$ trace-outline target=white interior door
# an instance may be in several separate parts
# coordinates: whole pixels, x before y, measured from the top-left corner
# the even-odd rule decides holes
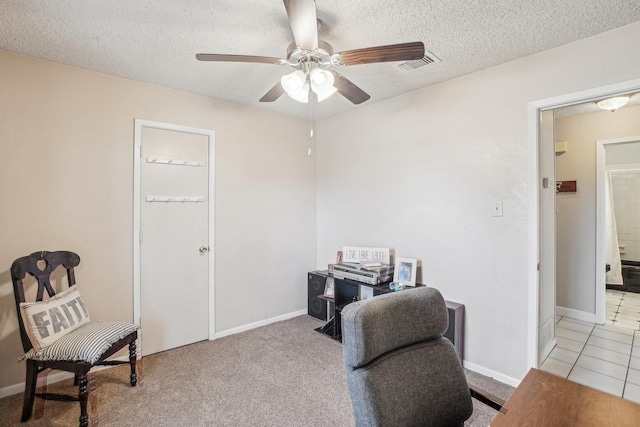
[[[212,298],[210,249],[213,245],[209,228],[210,220],[210,145],[210,136],[178,130],[141,126],[139,133],[141,142],[139,162],[139,229],[138,233],[139,253],[139,321],[142,328],[142,354],[147,355],[208,339],[210,335]]]

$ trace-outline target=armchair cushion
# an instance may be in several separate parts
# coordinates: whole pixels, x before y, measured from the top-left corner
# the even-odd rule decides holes
[[[82,361],[93,364],[98,361],[101,357],[113,344],[139,329],[139,326],[127,322],[117,321],[108,321],[106,322],[95,322],[87,324],[75,330],[61,338],[52,344],[39,350],[33,348],[23,355],[20,360],[30,359],[41,361]]]
[[[28,336],[34,349],[39,350],[44,348],[89,322],[89,314],[75,284],[65,291],[55,295],[45,301],[40,301],[20,303],[20,313]]]

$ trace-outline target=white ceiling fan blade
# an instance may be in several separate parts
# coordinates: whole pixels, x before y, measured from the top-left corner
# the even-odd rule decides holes
[[[317,21],[315,0],[284,0],[284,3],[290,23],[296,45],[300,48],[306,50],[316,50],[318,46]]]

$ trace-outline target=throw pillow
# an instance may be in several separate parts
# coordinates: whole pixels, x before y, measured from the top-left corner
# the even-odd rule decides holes
[[[62,337],[90,321],[88,312],[75,284],[67,290],[55,295],[48,300],[25,303],[20,303],[20,310],[25,329],[33,347],[37,351],[53,343]]]

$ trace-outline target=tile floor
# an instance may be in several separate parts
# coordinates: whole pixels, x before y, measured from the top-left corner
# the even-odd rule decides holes
[[[570,380],[640,404],[640,294],[610,290],[606,290],[607,321],[604,326],[560,316],[556,320],[556,329],[557,345],[542,364],[540,369]]]

